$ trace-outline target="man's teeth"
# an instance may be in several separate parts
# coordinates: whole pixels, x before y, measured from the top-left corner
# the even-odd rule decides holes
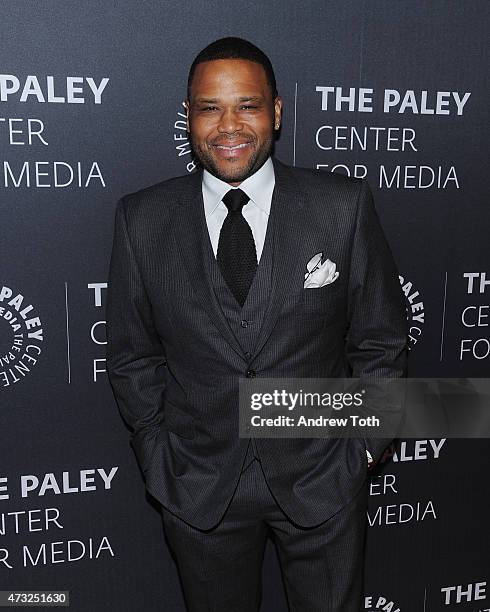
[[[247,143],[242,143],[242,144],[231,146],[220,145],[216,145],[217,147],[222,149],[231,150],[239,148],[243,148],[247,146],[249,144]]]

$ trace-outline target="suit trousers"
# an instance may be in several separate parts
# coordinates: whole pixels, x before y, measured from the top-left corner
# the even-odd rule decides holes
[[[357,612],[362,611],[364,554],[368,492],[368,479],[353,499],[336,514],[316,527],[302,528],[292,523],[277,504],[267,484],[260,463],[250,445],[239,480],[231,501],[223,517],[217,526],[205,531],[194,528],[161,506],[164,531],[171,551],[176,561],[188,612],[257,612],[260,607],[262,588],[262,568],[267,536],[271,537],[276,546],[290,612]]]

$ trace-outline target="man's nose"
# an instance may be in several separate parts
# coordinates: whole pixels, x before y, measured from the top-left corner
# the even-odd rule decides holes
[[[237,116],[233,109],[228,109],[223,111],[218,126],[218,132],[223,133],[234,133],[242,128],[242,123]]]

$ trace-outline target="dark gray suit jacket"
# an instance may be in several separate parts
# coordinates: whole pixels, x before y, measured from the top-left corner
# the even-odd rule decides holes
[[[367,182],[332,173],[291,167],[273,158],[276,180],[267,232],[273,231],[273,260],[270,298],[253,353],[247,356],[219,306],[204,263],[203,246],[208,239],[201,189],[202,171],[162,182],[122,198],[117,205],[109,276],[107,310],[107,370],[121,415],[132,430],[131,442],[146,480],[147,489],[164,507],[198,528],[210,528],[219,521],[231,497],[240,474],[248,440],[238,436],[238,379],[249,374],[266,377],[401,377],[406,375],[407,353],[407,322],[405,305],[392,255],[380,225]],[[388,443],[388,439],[259,439],[255,440],[268,483],[281,506],[298,525],[313,526],[329,518],[351,500],[367,478],[366,447],[376,461]],[[319,251],[337,264],[338,280],[320,289],[303,289],[306,263]]]

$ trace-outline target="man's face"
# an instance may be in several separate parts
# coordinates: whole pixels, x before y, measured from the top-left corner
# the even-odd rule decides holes
[[[194,73],[190,95],[190,100],[186,100],[187,118],[187,128],[194,153],[204,168],[220,179],[234,186],[238,185],[262,166],[272,151],[274,130],[279,129],[282,103],[279,97],[273,100],[265,71],[260,64],[246,60],[236,59],[219,59],[198,64]]]

